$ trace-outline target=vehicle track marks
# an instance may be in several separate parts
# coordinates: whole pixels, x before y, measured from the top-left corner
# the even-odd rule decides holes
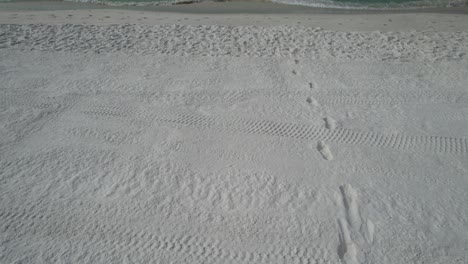
[[[390,135],[383,135],[372,132],[367,132],[338,127],[332,130],[322,127],[300,124],[286,123],[264,120],[246,120],[242,119],[222,120],[218,118],[188,113],[180,113],[171,118],[156,117],[155,121],[178,125],[182,125],[202,129],[213,129],[227,131],[295,138],[308,141],[317,140],[321,140],[325,142],[331,142],[356,145],[366,145],[375,147],[422,152],[429,152],[453,154],[466,154],[468,151],[468,139],[464,138],[447,137],[439,136],[413,135],[398,134]]]
[[[395,149],[400,150],[422,152],[454,154],[464,154],[468,153],[468,139],[464,138],[437,136],[400,134],[384,135],[368,131],[362,131],[339,127],[332,130],[327,128],[303,124],[299,124],[264,120],[252,120],[236,118],[222,118],[192,113],[176,112],[171,112],[157,109],[153,110],[149,109],[136,109],[129,107],[111,106],[99,105],[81,112],[86,115],[93,116],[112,117],[127,120],[136,120],[151,125],[155,122],[158,123],[166,123],[177,128],[182,127],[191,127],[199,129],[246,133],[293,138],[310,141],[321,140],[325,142],[330,142],[355,145],[365,145],[374,147]]]
[[[465,92],[451,92],[415,91],[404,91],[394,94],[387,91],[370,91],[366,92],[350,91],[333,91],[331,92],[322,92],[315,94],[316,99],[322,104],[357,104],[384,105],[407,104],[416,104],[439,103],[460,103],[465,104],[468,102],[465,98]]]
[[[139,143],[140,139],[139,137],[139,133],[135,132],[114,131],[97,129],[98,128],[84,127],[74,127],[67,130],[66,134],[79,138],[88,138],[100,140],[109,143],[118,145],[123,144],[135,144]]]
[[[35,96],[35,97],[19,95],[13,96],[14,95],[7,96],[0,98],[0,106],[6,107],[17,106],[23,106],[36,108],[43,109],[59,109],[68,107],[72,106],[77,103],[82,96],[75,94],[68,94],[61,97],[51,97]]]
[[[90,243],[97,243],[102,248],[124,253],[129,252],[142,256],[150,256],[162,252],[167,252],[178,255],[186,255],[191,256],[204,263],[224,263],[228,262],[241,263],[295,263],[304,264],[317,263],[325,258],[327,254],[325,249],[318,248],[286,247],[275,245],[258,251],[252,250],[240,250],[223,247],[220,240],[200,236],[186,235],[166,235],[153,232],[149,230],[136,231],[121,225],[108,224],[102,221],[93,221],[84,227],[72,223],[77,219],[68,217],[58,219],[56,215],[47,215],[47,213],[28,210],[1,209],[0,215],[2,231],[7,233],[20,229],[24,232],[33,232],[37,235],[41,235],[67,238],[72,237],[84,239]],[[79,220],[83,223],[87,222]]]

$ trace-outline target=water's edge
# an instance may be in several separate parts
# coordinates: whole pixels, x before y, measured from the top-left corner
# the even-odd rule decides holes
[[[166,1],[163,3],[152,0],[142,0],[137,4],[128,0],[119,0],[120,4],[108,3],[115,0],[0,0],[0,11],[30,11],[63,10],[98,9],[120,9],[183,13],[224,14],[244,13],[259,14],[287,13],[300,14],[355,14],[412,13],[436,13],[459,14],[468,14],[468,4],[463,4],[457,7],[411,7],[373,8],[357,8],[335,7],[322,5],[312,6],[304,6],[291,2],[288,4],[280,3],[280,1],[291,1],[289,0],[260,0],[256,1],[236,0],[229,1],[209,0],[205,0],[190,2],[186,4],[176,4]],[[331,0],[312,0],[315,1],[333,1]]]
[[[266,0],[267,2],[271,2],[289,5],[295,5],[320,8],[349,9],[369,9],[373,10],[402,9],[429,8],[459,7],[464,6],[468,6],[468,0]],[[205,2],[213,2],[216,0],[63,0],[65,1],[102,4],[112,6],[150,6],[173,5],[187,4]],[[215,2],[220,2],[219,0]]]

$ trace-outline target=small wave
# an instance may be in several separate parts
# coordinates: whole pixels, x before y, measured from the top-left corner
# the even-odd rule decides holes
[[[449,7],[462,6],[468,6],[468,0],[392,0],[328,0],[272,0],[272,2],[287,4],[306,6],[321,8],[350,9],[366,9],[377,10],[400,9],[427,8]]]
[[[193,3],[202,2],[196,0],[192,1],[176,0],[132,0],[128,1],[124,0],[63,0],[65,1],[86,3],[99,4],[111,6],[152,6],[167,5],[171,5],[183,3]]]

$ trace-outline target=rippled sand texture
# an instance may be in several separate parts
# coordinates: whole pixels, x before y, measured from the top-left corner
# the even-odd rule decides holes
[[[435,61],[443,59],[454,60],[463,58],[468,51],[468,31],[447,33],[439,32],[427,32],[415,34],[414,32],[400,33],[363,32],[359,33],[325,31],[319,28],[295,27],[284,26],[267,28],[251,26],[244,27],[226,26],[196,26],[174,25],[167,26],[123,25],[100,26],[66,25],[7,25],[1,25],[0,48],[14,47],[32,50],[107,53],[118,52],[142,54],[156,54],[186,56],[283,57],[292,57],[352,59],[414,61]]]

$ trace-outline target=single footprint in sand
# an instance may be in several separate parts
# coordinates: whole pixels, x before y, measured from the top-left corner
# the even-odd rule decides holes
[[[334,130],[336,127],[336,121],[332,118],[327,116],[323,119],[325,122],[325,127],[330,130]]]
[[[358,248],[357,246],[351,238],[351,233],[349,230],[348,224],[345,219],[341,218],[339,220],[338,218],[339,232],[339,239],[338,254],[340,259],[346,264],[357,264],[358,262],[357,258],[358,252]]]
[[[318,141],[317,145],[317,149],[321,154],[325,160],[333,160],[333,156],[328,145],[327,145],[323,142],[322,141]]]
[[[362,217],[359,206],[359,196],[357,191],[349,184],[340,186],[340,192],[337,196],[337,203],[339,206],[339,213],[340,217],[338,218],[339,236],[338,254],[343,263],[350,264],[358,264],[358,255],[362,250],[364,254],[369,254],[374,238],[375,227],[371,220]]]
[[[307,96],[306,102],[311,105],[315,107],[318,107],[319,105],[319,104],[316,99],[311,96],[309,96],[308,98]]]
[[[297,72],[294,70],[292,70],[292,73],[295,75],[297,75]]]

